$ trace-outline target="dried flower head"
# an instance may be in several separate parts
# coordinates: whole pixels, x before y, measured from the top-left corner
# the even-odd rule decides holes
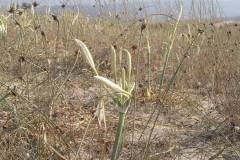
[[[66,6],[67,5],[63,3],[62,5],[61,3],[61,8],[65,8]]]
[[[35,1],[33,1],[32,6],[36,8],[36,7],[40,4]]]
[[[15,9],[13,5],[11,5],[8,11],[10,13],[14,13],[15,11]]]
[[[56,15],[52,14],[51,15],[54,21],[57,21],[55,22],[59,23],[58,17]]]
[[[137,46],[136,45],[132,45],[131,49],[132,47],[132,50],[136,50],[137,48]]]
[[[143,31],[146,27],[146,23],[144,21],[141,26],[141,31]]]

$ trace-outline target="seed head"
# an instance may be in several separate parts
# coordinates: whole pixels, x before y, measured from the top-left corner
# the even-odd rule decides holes
[[[32,6],[36,8],[36,7],[40,4],[35,1],[33,1]]]
[[[136,45],[132,45],[131,49],[132,47],[132,50],[136,50],[137,48],[137,46]]]
[[[199,35],[200,34],[204,33],[204,30],[199,28],[198,31]]]
[[[61,8],[65,8],[66,6],[67,5],[63,3],[62,5],[61,3]]]
[[[58,17],[56,15],[52,14],[51,15],[54,21],[57,21],[55,22],[59,23]]]
[[[15,11],[15,9],[13,5],[11,6],[10,7],[8,11],[10,13],[14,13]]]
[[[141,28],[141,32],[145,29],[147,25],[146,24],[145,19],[142,23]]]

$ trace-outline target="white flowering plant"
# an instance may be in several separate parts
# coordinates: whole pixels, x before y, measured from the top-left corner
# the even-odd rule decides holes
[[[99,75],[94,63],[94,61],[90,52],[86,45],[81,41],[77,39],[75,39],[75,41],[80,48],[83,56],[90,67],[91,67],[95,74],[94,78],[102,85],[105,90],[109,93],[107,97],[111,97],[113,101],[117,107],[119,115],[119,120],[117,130],[116,129],[115,141],[113,145],[112,154],[112,160],[116,160],[117,158],[120,142],[121,137],[124,126],[125,117],[128,109],[130,106],[132,98],[132,92],[135,86],[132,80],[132,68],[131,55],[128,50],[124,49],[120,50],[120,51],[117,55],[117,53],[114,47],[111,47],[112,53],[111,55],[112,77],[113,80],[110,79]],[[127,65],[126,69],[122,65],[123,58],[126,58]],[[98,106],[102,106],[103,103],[101,98],[101,105]],[[98,112],[101,113],[105,115],[105,113],[103,112]],[[98,117],[102,117],[102,115],[98,115]],[[105,118],[101,118],[99,119],[104,119],[105,122]]]

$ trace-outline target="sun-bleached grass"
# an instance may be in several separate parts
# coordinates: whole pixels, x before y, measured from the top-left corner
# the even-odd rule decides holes
[[[88,159],[92,158],[107,159],[113,150],[113,159],[117,157],[125,159],[140,159],[144,156],[148,159],[170,159],[174,157],[181,157],[181,149],[186,143],[177,139],[185,133],[194,139],[189,141],[193,146],[195,141],[206,142],[214,147],[213,153],[223,146],[237,152],[235,144],[226,140],[226,136],[237,139],[239,122],[238,113],[239,69],[239,26],[235,24],[221,28],[215,28],[212,22],[180,21],[175,32],[177,16],[166,22],[160,23],[139,20],[123,21],[116,18],[90,20],[79,13],[62,10],[61,14],[57,15],[59,26],[50,14],[34,15],[29,11],[24,11],[22,16],[17,13],[3,21],[7,26],[7,31],[0,45],[1,58],[0,63],[0,78],[1,132],[0,159],[16,159],[16,157],[38,159]],[[199,116],[204,111],[198,109],[200,104],[193,97],[199,100],[209,100],[217,108],[211,107],[211,112],[220,114],[221,120],[226,120],[221,123],[209,112],[205,116]],[[204,155],[210,152],[208,147],[200,149]],[[219,140],[206,139],[211,135],[215,136]],[[168,128],[172,130],[167,134],[162,133]],[[163,75],[161,91],[159,88],[162,74]],[[189,123],[194,121],[193,117],[199,121],[195,124]],[[131,103],[134,99],[136,103],[136,109]],[[116,140],[115,146],[113,142],[115,132],[116,132]],[[219,126],[214,132],[209,129]],[[116,107],[120,118],[116,118]],[[155,127],[153,119],[157,121]],[[130,133],[135,136],[129,138]],[[6,18],[9,13],[4,13]],[[159,111],[159,117],[155,111]],[[152,127],[154,133],[150,132]]]

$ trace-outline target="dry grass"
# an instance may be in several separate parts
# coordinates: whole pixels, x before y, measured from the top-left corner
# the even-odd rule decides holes
[[[137,92],[135,96],[135,103],[129,110],[121,148],[120,159],[163,159],[216,159],[220,159],[228,156],[237,157],[239,153],[239,92],[240,58],[239,54],[240,38],[240,26],[232,24],[221,28],[216,28],[209,22],[204,23],[183,21],[179,24],[177,35],[166,70],[163,90],[159,90],[159,78],[163,67],[165,50],[171,31],[175,23],[174,19],[165,23],[143,22],[138,20],[132,21],[123,21],[116,19],[102,19],[90,20],[83,16],[77,17],[75,23],[71,25],[76,14],[69,12],[62,12],[55,20],[49,15],[37,15],[33,16],[29,13],[20,16],[10,17],[7,22],[8,32],[5,37],[1,37],[0,46],[1,59],[0,60],[0,159],[74,159],[79,148],[79,159],[106,159],[110,157],[117,121],[116,110],[110,100],[106,105],[106,115],[107,131],[100,127],[94,115],[101,91],[92,77],[93,73],[89,70],[84,60],[79,53],[73,39],[81,39],[86,43],[94,57],[98,69],[102,75],[110,76],[110,59],[111,45],[114,45],[116,49],[125,48],[131,52],[133,59],[133,65],[134,73],[137,78]],[[151,98],[147,93],[148,68],[147,55],[147,39],[148,35],[151,48]],[[182,59],[183,63],[169,92],[165,92],[172,76]],[[188,24],[192,30],[189,34]]]

